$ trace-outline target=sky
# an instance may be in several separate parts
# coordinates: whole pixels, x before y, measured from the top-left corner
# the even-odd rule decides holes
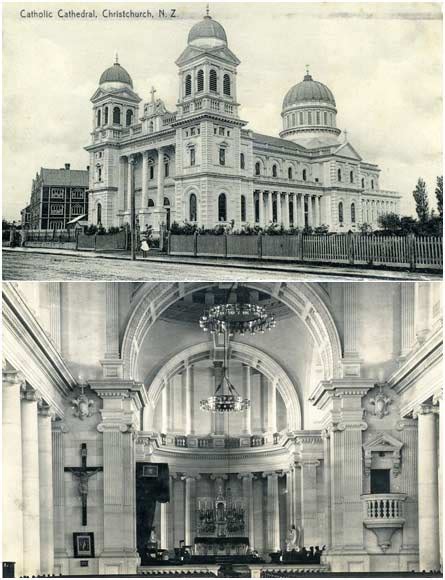
[[[364,160],[377,164],[381,167],[380,187],[401,192],[401,213],[414,214],[412,192],[419,176],[427,181],[431,205],[435,206],[435,177],[442,174],[442,19],[440,4],[418,3],[216,3],[210,3],[210,13],[226,30],[229,48],[241,59],[237,77],[237,92],[241,118],[255,131],[277,136],[281,128],[281,109],[283,98],[290,87],[303,79],[307,63],[314,79],[323,82],[333,91],[337,104],[337,126],[347,130],[348,139]],[[21,209],[29,203],[32,179],[42,166],[58,168],[69,162],[74,169],[87,168],[88,156],[83,147],[89,143],[92,126],[91,97],[97,88],[100,74],[112,64],[117,50],[120,62],[132,76],[135,91],[146,101],[150,99],[150,90],[153,85],[170,110],[174,110],[178,93],[177,58],[186,46],[188,30],[206,12],[204,3],[125,3],[93,4],[81,3],[5,3],[3,14],[3,216],[8,219],[19,219]],[[176,19],[106,19],[101,16],[102,8],[142,10],[148,8],[156,15],[159,8],[176,8]],[[89,20],[20,18],[20,10],[55,10],[78,10],[95,8],[99,18]]]

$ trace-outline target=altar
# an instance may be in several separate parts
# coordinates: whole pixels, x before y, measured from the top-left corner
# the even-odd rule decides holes
[[[249,545],[249,541],[248,537],[236,536],[230,537],[195,537],[194,544],[194,555],[205,556],[244,556],[248,554]]]

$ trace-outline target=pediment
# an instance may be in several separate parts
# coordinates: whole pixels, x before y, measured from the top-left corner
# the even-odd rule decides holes
[[[335,154],[344,157],[350,158],[355,160],[360,161],[363,159],[361,157],[358,153],[349,142],[346,142],[341,145],[335,150]]]
[[[364,444],[363,447],[365,454],[368,453],[383,451],[399,451],[403,447],[404,443],[400,441],[391,435],[386,433],[379,433],[376,437]]]
[[[203,48],[188,46],[185,49],[176,61],[177,66],[181,66],[197,58],[201,58],[205,55],[218,58],[236,66],[241,63],[239,60],[229,48],[225,46],[212,48]]]
[[[135,92],[130,89],[124,88],[119,88],[117,89],[104,91],[103,89],[99,87],[90,99],[93,103],[101,100],[106,98],[110,96],[121,98],[130,101],[138,103],[142,100]]]

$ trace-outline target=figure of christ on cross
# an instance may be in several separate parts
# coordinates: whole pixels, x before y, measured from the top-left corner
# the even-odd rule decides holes
[[[101,471],[103,471],[103,467],[87,467],[87,447],[86,443],[82,443],[80,448],[81,460],[81,467],[65,467],[64,472],[71,472],[73,476],[79,480],[78,490],[81,497],[82,507],[82,526],[87,526],[87,507],[88,485],[89,478]]]

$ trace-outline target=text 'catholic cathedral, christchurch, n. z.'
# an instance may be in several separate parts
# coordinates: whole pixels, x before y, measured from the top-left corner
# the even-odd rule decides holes
[[[93,106],[92,142],[86,148],[90,155],[90,187],[89,221],[106,227],[122,225],[130,221],[131,194],[134,188],[136,210],[141,228],[151,225],[156,233],[162,224],[190,222],[209,229],[217,225],[230,225],[238,229],[247,224],[265,226],[274,223],[302,228],[326,225],[333,231],[357,231],[363,222],[376,227],[380,215],[399,211],[400,194],[379,189],[379,166],[364,161],[336,126],[336,102],[330,89],[307,73],[302,81],[291,88],[284,98],[282,111],[283,127],[279,138],[260,134],[246,128],[247,122],[239,118],[236,80],[237,68],[240,62],[229,48],[224,28],[208,14],[189,31],[187,46],[175,63],[179,68],[179,97],[176,111],[170,112],[152,89],[150,102],[141,105],[141,97],[134,91],[131,76],[117,61],[101,75],[99,86],[91,99]]]

